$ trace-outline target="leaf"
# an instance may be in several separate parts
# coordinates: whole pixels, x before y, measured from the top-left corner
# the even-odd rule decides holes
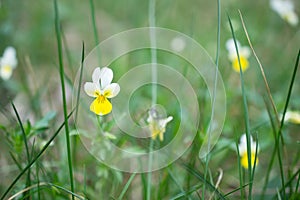
[[[56,112],[52,111],[50,112],[48,112],[41,120],[37,121],[33,127],[33,129],[38,130],[43,129],[47,129],[49,126],[49,122],[56,116]]]

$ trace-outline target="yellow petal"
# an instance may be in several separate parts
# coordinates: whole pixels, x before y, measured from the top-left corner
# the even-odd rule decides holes
[[[2,79],[7,80],[12,76],[13,68],[9,65],[5,65],[1,67],[0,68],[0,75]]]
[[[241,165],[246,169],[248,169],[248,159],[247,152],[242,155],[241,156]],[[255,158],[255,152],[253,153],[251,153],[251,165],[253,169]],[[258,158],[256,158],[256,166],[258,163]]]
[[[246,71],[249,65],[249,63],[247,59],[248,58],[246,58],[242,56],[240,56],[240,58],[241,68],[244,73],[245,69]],[[232,64],[233,69],[237,72],[240,72],[239,63],[237,56],[233,61]]]
[[[155,140],[158,135],[160,135],[161,132],[160,131],[158,126],[156,122],[155,123],[154,121],[150,123],[149,126],[149,127],[151,134],[152,139]]]
[[[162,128],[158,127],[158,126],[155,122],[151,122],[153,123],[149,124],[149,128],[151,132],[151,136],[154,141],[157,137],[158,135],[161,142],[162,141],[163,141],[164,138],[163,138],[165,130],[165,128]]]
[[[90,110],[93,112],[98,115],[105,115],[111,112],[112,108],[112,104],[103,96],[101,96],[103,95],[99,96],[94,100],[90,106]]]
[[[159,135],[160,141],[163,141],[164,137],[165,128],[162,128],[164,129],[160,131]]]

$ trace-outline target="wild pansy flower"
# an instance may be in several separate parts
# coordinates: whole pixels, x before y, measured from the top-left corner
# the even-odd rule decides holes
[[[235,71],[238,72],[240,71],[238,57],[233,39],[232,38],[226,41],[226,48],[228,51],[228,59],[232,62],[232,66]],[[246,46],[241,46],[239,41],[236,40],[237,45],[238,49],[241,66],[242,71],[244,71],[249,67],[249,63],[248,59],[250,55],[250,48]]]
[[[247,145],[246,134],[243,134],[240,139],[240,142],[238,146],[239,150],[239,152],[241,159],[240,161],[242,166],[246,169],[248,169],[248,160],[247,149]],[[252,168],[254,166],[255,156],[259,151],[259,146],[257,146],[256,142],[254,142],[252,137],[250,134],[250,138],[251,154],[251,164]],[[258,158],[256,158],[256,165],[258,162]],[[256,148],[258,149],[256,154]]]
[[[271,0],[270,3],[271,8],[277,13],[278,13],[280,17],[290,24],[290,25],[295,26],[297,25],[299,20],[297,15],[295,11],[294,10],[294,5],[292,1],[288,0]]]
[[[108,99],[108,98],[112,98],[116,96],[119,92],[120,88],[119,84],[115,83],[111,83],[113,78],[113,71],[109,68],[105,67],[101,69],[98,66],[93,72],[92,77],[92,81],[94,82],[86,82],[84,85],[84,89],[87,95],[96,98],[91,104],[90,106],[90,110],[96,114],[101,116],[110,113],[112,109],[112,105]]]
[[[11,47],[7,47],[4,51],[3,55],[0,59],[0,77],[4,80],[8,80],[11,76],[13,71],[16,67],[18,62],[16,56],[16,52],[15,48]]]
[[[300,124],[300,113],[296,111],[287,111],[285,115],[285,121],[288,122],[296,124]]]
[[[160,142],[161,140],[162,142],[164,138],[164,134],[166,130],[166,126],[173,118],[174,117],[170,116],[166,118],[161,118],[156,110],[152,108],[152,109],[149,110],[148,115],[149,115],[147,121],[149,125],[149,127],[151,134],[152,139],[155,140],[158,135],[159,135]]]

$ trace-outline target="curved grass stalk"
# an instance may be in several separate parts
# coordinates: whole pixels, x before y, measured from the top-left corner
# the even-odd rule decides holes
[[[67,189],[57,185],[51,183],[41,182],[42,183],[35,184],[20,191],[15,194],[7,199],[8,200],[12,200],[18,196],[34,188],[38,188],[38,190],[41,186],[46,187],[54,187],[68,193],[73,195],[77,197],[78,199],[82,200],[86,199],[85,198],[68,190]]]
[[[21,120],[17,110],[13,102],[11,102],[12,106],[17,118],[19,125],[21,129],[22,134],[24,143],[25,143],[25,146],[27,158],[27,164],[29,164],[31,159],[30,156],[28,145],[26,134]],[[26,187],[29,187],[31,184],[31,180],[30,176],[31,172],[29,168],[28,172],[26,184]],[[28,192],[30,193],[30,189]]]

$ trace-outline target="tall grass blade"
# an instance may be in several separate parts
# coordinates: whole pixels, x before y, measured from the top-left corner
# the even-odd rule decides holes
[[[239,176],[240,187],[241,191],[240,189],[241,200],[243,200],[245,195],[245,190],[243,186],[244,184],[243,176],[242,174],[243,172],[240,159],[240,154],[238,146],[238,143],[236,143],[236,147],[238,155],[237,157],[238,159],[237,158],[238,162]]]
[[[127,182],[123,188],[120,195],[119,194],[118,200],[122,200],[129,187],[131,183],[134,179],[136,175],[136,173],[135,173],[131,174],[131,175]]]
[[[90,0],[90,6],[91,14],[92,22],[93,32],[95,45],[96,47],[99,43],[99,39],[97,27],[96,22],[95,10],[94,1],[92,0]],[[97,48],[98,58],[99,65],[101,64],[100,55],[101,55],[100,48]]]
[[[65,91],[64,70],[63,61],[62,48],[61,35],[60,26],[59,13],[57,4],[57,0],[54,0],[55,16],[55,25],[57,44],[59,60],[59,68],[62,92],[63,109],[65,124],[65,132],[66,142],[67,154],[68,160],[69,174],[71,189],[72,193],[74,193],[74,186],[73,173],[73,169],[71,151],[70,143],[69,130],[68,120],[67,111],[66,92]],[[74,195],[72,195],[72,200],[74,200]]]
[[[186,196],[188,196],[202,187],[202,184],[198,184],[198,185],[193,186],[187,191],[183,191],[176,195],[170,198],[170,200],[174,200],[186,198]],[[199,200],[201,198],[200,196]]]
[[[286,113],[289,103],[291,96],[294,83],[297,71],[299,65],[300,53],[300,49],[299,49],[295,64],[291,80],[287,96],[285,103],[285,105],[281,121],[279,130],[277,136],[276,140],[277,148],[277,152],[279,163],[281,178],[282,187],[286,186],[285,185],[284,176],[283,166],[281,157],[280,146],[280,138],[282,134],[282,129],[284,125],[284,121]],[[283,196],[284,200],[286,198],[286,194],[285,189],[281,192],[283,192]]]
[[[244,77],[241,65],[240,57],[238,48],[234,31],[230,17],[227,14],[230,27],[234,42],[237,55],[238,59],[239,66],[240,70],[240,77],[242,93],[243,101],[243,107],[245,119],[246,133],[247,147],[248,167],[249,187],[249,200],[253,199],[252,198],[252,192],[253,178],[252,174],[251,157],[251,151],[250,136],[251,138],[250,131],[250,126],[248,110],[246,94],[244,86]]]
[[[156,36],[155,29],[150,29],[149,36],[150,34],[151,52],[151,69],[152,77],[151,75],[152,83],[152,106],[156,105],[157,99],[157,65],[157,61],[156,40]],[[147,193],[146,191],[147,196],[146,199],[149,200],[151,199],[151,195],[152,175],[152,168],[153,156],[152,149],[153,151],[154,140],[150,138],[149,151],[148,171],[147,176]],[[155,27],[155,14],[156,0],[149,0],[148,16],[149,24],[150,27]]]
[[[18,112],[13,102],[11,102],[11,104],[16,115],[19,125],[21,129],[22,134],[24,143],[25,145],[26,154],[27,158],[27,164],[29,164],[31,159],[30,156],[28,145],[26,133],[24,129],[23,125]],[[31,180],[30,176],[31,172],[29,168],[28,172],[26,184],[26,189],[28,186],[29,188],[31,184]],[[27,192],[30,193],[30,190]]]
[[[260,199],[263,200],[265,195],[266,190],[269,182],[269,177],[272,169],[276,154],[277,150],[276,151],[276,146],[275,146],[272,152],[270,161],[267,169],[266,176]],[[271,124],[274,136],[275,142],[276,144],[276,138],[277,132],[273,118],[268,104],[267,103],[266,99],[264,99],[265,104],[267,111]]]
[[[225,194],[224,193],[224,197],[226,197],[240,190],[242,190],[249,185],[249,183],[244,185],[243,185],[240,187],[229,192]]]
[[[238,13],[239,11],[240,18],[242,23],[243,29],[246,35],[246,37],[248,41],[250,47],[257,62],[259,66],[264,82],[265,86],[267,90],[267,92],[269,99],[271,102],[272,107],[275,114],[276,120],[279,126],[279,124],[280,124],[278,112],[271,94],[270,88],[268,82],[262,65],[254,49],[251,41],[246,27],[245,24],[241,11],[239,9]]]
[[[80,75],[78,85],[78,87],[76,99],[75,117],[75,124],[77,123],[78,113],[79,100],[80,100],[81,89],[82,79],[83,71],[84,55],[85,50],[84,41],[82,44],[81,62],[80,69]]]
[[[220,33],[221,15],[221,11],[220,0],[217,0],[217,16],[218,20],[217,37],[217,42],[216,57],[215,62],[216,66],[214,80],[214,88],[212,96],[212,109],[210,123],[212,124],[214,120],[215,103],[216,99],[216,94],[218,78],[219,59],[220,43]],[[204,177],[206,180],[208,169],[208,164],[210,160],[210,156],[211,157],[209,152],[211,147],[210,143],[211,137],[212,125],[209,125],[208,132],[208,140],[207,151],[208,153],[205,160],[205,170]],[[202,193],[202,198],[204,198],[205,192],[205,185],[206,187],[205,183],[203,186]]]

